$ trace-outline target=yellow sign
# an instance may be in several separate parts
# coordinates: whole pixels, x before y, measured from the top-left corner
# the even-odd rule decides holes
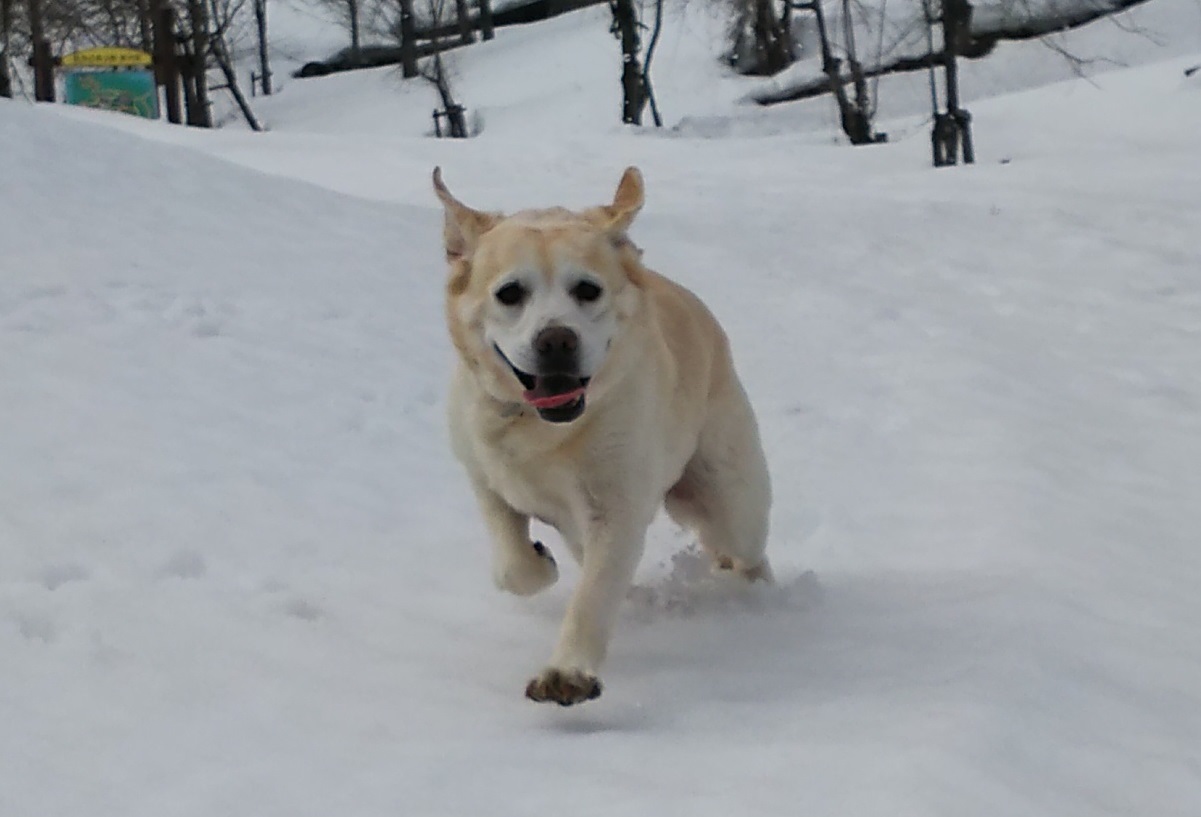
[[[61,57],[61,65],[73,67],[126,67],[149,66],[154,60],[150,54],[133,49],[116,47],[102,47],[78,51]]]

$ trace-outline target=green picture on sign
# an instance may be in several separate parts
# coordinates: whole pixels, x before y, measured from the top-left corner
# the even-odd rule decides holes
[[[105,110],[118,111],[152,119],[158,119],[158,96],[152,71],[127,71],[74,72],[67,74],[65,84],[67,103]]]

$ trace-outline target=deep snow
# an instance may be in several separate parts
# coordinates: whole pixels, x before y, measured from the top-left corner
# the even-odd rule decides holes
[[[976,103],[979,165],[933,172],[924,133],[872,150],[806,145],[787,137],[710,140],[556,131],[537,142],[499,130],[463,144],[377,134],[196,132],[91,112],[0,103],[0,724],[0,815],[387,815],[574,814],[1195,815],[1201,799],[1201,467],[1201,116],[1195,81],[1181,78],[1192,58]],[[486,208],[602,202],[629,161],[645,170],[649,201],[633,232],[649,263],[699,292],[724,322],[762,424],[777,492],[771,547],[780,585],[752,594],[708,579],[682,533],[658,523],[604,672],[605,697],[573,711],[523,701],[524,680],[546,660],[575,569],[543,598],[515,601],[491,590],[483,530],[442,431],[449,348],[442,329],[439,221],[427,174],[439,162],[460,198]]]

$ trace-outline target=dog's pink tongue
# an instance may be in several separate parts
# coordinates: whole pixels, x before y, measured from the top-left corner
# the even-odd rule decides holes
[[[523,396],[527,403],[536,408],[542,409],[549,408],[555,408],[572,403],[584,395],[585,389],[581,387],[568,392],[551,395],[538,395],[531,391],[524,391]]]

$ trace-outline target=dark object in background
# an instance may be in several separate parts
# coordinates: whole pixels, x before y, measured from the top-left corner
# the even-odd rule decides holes
[[[365,45],[359,47],[357,57],[350,48],[345,48],[326,59],[306,63],[292,75],[296,78],[304,78],[324,76],[336,72],[402,63],[403,51],[400,44],[388,45]],[[492,12],[490,16],[491,26],[517,25],[551,18],[568,12],[603,3],[608,0],[536,0],[525,4],[498,12]],[[424,57],[435,53],[432,43],[419,31],[416,58]],[[485,21],[481,21],[481,29],[490,28]],[[443,43],[443,48],[460,44]]]

